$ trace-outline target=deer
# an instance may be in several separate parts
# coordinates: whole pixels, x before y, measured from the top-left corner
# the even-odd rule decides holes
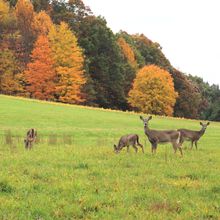
[[[27,149],[31,149],[33,145],[34,142],[36,141],[37,133],[36,129],[32,128],[29,130],[28,131],[26,135],[26,139],[24,139],[25,147]]]
[[[135,150],[136,154],[138,150],[139,149],[135,146],[137,145],[142,148],[142,152],[144,153],[144,149],[142,144],[140,144],[139,140],[139,136],[136,134],[128,134],[130,135],[125,135],[121,137],[119,141],[117,147],[114,143],[114,149],[115,153],[119,153],[124,147],[127,147],[127,152],[129,152],[129,146],[132,145],[132,146]]]
[[[197,131],[185,129],[178,129],[179,132],[181,132],[181,139],[180,141],[182,145],[185,140],[187,141],[191,141],[191,147],[190,149],[194,148],[193,147],[194,142],[195,144],[196,150],[198,149],[197,147],[197,143],[199,140],[204,134],[206,130],[206,129],[210,123],[211,122],[209,122],[205,124],[204,125],[201,121],[200,124],[202,126],[201,130]]]
[[[177,148],[180,152],[181,156],[183,155],[180,141],[181,137],[181,132],[180,132],[176,130],[156,130],[150,129],[148,125],[150,120],[152,119],[152,116],[151,116],[144,118],[141,115],[140,118],[143,122],[144,124],[144,130],[145,134],[148,138],[148,139],[151,144],[151,148],[152,154],[156,152],[158,144],[169,143],[171,143],[173,147],[174,151],[175,154],[177,150]]]

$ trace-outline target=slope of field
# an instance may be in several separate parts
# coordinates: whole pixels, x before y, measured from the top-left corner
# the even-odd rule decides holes
[[[189,150],[189,143],[184,143],[184,157],[180,157],[179,152],[175,155],[169,144],[159,146],[156,155],[151,155],[150,145],[144,134],[143,125],[138,114],[103,110],[23,99],[4,96],[0,96],[0,219],[115,219],[220,219],[220,123],[212,122],[198,144],[198,150]],[[145,155],[139,151],[136,155],[133,149],[128,153],[124,150],[116,156],[113,151],[113,144],[117,142],[120,136],[129,133],[136,133],[140,135],[140,142],[145,145]],[[159,117],[153,117],[149,127],[157,129],[167,129],[188,128],[199,130],[200,126],[198,121]],[[32,127],[37,128],[39,136],[38,142],[31,151],[25,151],[23,141],[27,130]]]

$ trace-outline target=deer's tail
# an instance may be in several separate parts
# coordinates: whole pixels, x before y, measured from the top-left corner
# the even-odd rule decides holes
[[[181,136],[181,132],[180,131],[176,131],[178,132],[178,137],[176,141],[177,144],[180,144]]]

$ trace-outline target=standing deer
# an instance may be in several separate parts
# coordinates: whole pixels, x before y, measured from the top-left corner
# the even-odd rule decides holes
[[[33,144],[36,140],[37,135],[37,131],[33,128],[29,130],[28,131],[26,135],[26,139],[24,139],[25,147],[27,149],[31,149],[33,145]]]
[[[186,129],[178,129],[179,132],[181,132],[181,145],[185,140],[187,141],[191,141],[191,149],[193,148],[193,144],[194,142],[197,150],[197,143],[199,140],[204,134],[208,125],[211,123],[209,121],[207,124],[203,124],[201,121],[200,124],[202,126],[201,130],[197,131],[190,130]]]
[[[148,127],[148,124],[149,122],[152,118],[152,116],[150,116],[144,119],[141,115],[140,118],[143,121],[144,125],[144,131],[149,140],[151,144],[152,149],[152,153],[156,153],[157,146],[158,144],[167,143],[171,143],[173,147],[175,154],[177,149],[178,148],[181,154],[182,155],[183,155],[180,141],[181,135],[181,134],[179,131],[175,130],[153,130]]]
[[[129,152],[129,146],[132,145],[132,146],[135,150],[137,154],[138,148],[137,149],[136,144],[140,147],[142,148],[142,152],[144,153],[144,149],[142,144],[139,143],[139,136],[136,134],[128,134],[130,135],[125,135],[121,137],[119,141],[117,147],[115,144],[114,146],[114,150],[117,154],[118,153],[120,152],[122,148],[127,147],[127,152]]]

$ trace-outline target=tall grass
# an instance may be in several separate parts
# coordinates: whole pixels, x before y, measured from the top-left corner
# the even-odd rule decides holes
[[[220,163],[220,124],[213,122],[198,144],[198,150],[189,150],[189,143],[184,143],[184,156],[180,157],[179,152],[175,155],[172,148],[169,144],[159,146],[156,155],[151,154],[150,145],[143,132],[143,125],[136,114],[90,109],[74,106],[65,106],[11,98],[0,95],[0,219],[109,219],[219,219],[220,213],[220,175],[219,171]],[[140,141],[145,147],[145,155],[139,150],[136,155],[132,147],[129,153],[125,150],[116,155],[113,151],[113,144],[117,142],[122,134],[137,133],[140,137]],[[166,129],[187,128],[196,129],[200,128],[198,121],[159,117],[153,117],[150,127],[158,129]],[[28,129],[34,127],[38,132],[38,140],[30,151],[25,150],[23,140]],[[16,146],[16,150],[12,150],[11,146]]]

